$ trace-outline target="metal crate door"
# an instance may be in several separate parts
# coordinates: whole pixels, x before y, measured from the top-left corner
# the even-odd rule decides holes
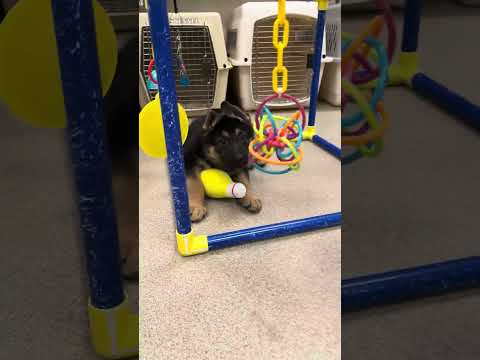
[[[192,26],[174,25],[170,27],[170,32],[172,47],[172,66],[176,79],[176,88],[178,100],[186,110],[202,110],[210,108],[214,103],[217,72],[218,71],[212,42],[208,26]],[[147,83],[147,73],[148,67],[152,54],[152,49],[150,33],[150,27],[142,27],[142,40],[143,72],[145,80]],[[178,64],[177,51],[181,46],[181,56],[185,65],[190,83],[187,87],[180,84],[180,73]],[[156,95],[157,89],[150,87],[149,89],[150,100]]]

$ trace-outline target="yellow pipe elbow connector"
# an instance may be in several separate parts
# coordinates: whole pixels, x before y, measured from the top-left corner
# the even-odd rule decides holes
[[[97,354],[106,359],[125,359],[138,356],[139,348],[139,320],[138,315],[131,312],[130,306],[127,296],[121,304],[114,308],[108,309],[100,309],[95,307],[89,302],[88,310],[90,325],[90,332],[93,346]]]
[[[389,71],[389,85],[411,85],[411,81],[414,75],[418,73],[418,54],[415,52],[401,52],[399,55],[398,62],[390,66]]]
[[[316,130],[315,126],[308,126],[303,130],[302,135],[303,139],[306,140],[312,140],[313,136],[316,135]]]
[[[182,234],[176,233],[177,243],[178,252],[183,256],[190,256],[203,253],[208,252],[208,240],[206,235],[195,235],[192,230],[189,234]]]
[[[328,10],[328,0],[317,0],[318,4],[318,10]]]

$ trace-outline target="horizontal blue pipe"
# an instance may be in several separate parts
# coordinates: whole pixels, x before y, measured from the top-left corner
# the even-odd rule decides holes
[[[363,157],[362,153],[358,150],[356,150],[344,156],[341,159],[342,166],[351,164],[357,160],[361,159]]]
[[[417,73],[413,78],[411,83],[413,89],[418,93],[427,98],[451,113],[457,116],[471,126],[480,131],[480,106],[473,104],[458,94],[456,93],[422,73]]]
[[[360,310],[375,306],[384,305],[431,296],[445,294],[451,292],[480,286],[480,256],[461,259],[383,273],[368,275],[350,279],[342,280],[342,313]]]
[[[208,242],[209,250],[213,250],[241,244],[251,242],[273,238],[290,235],[337,226],[341,224],[342,216],[340,212],[301,219],[273,224],[244,229],[230,232],[217,234],[208,236]]]
[[[312,138],[312,142],[338,159],[342,158],[341,157],[341,149],[335,145],[329,142],[321,137],[315,134]]]

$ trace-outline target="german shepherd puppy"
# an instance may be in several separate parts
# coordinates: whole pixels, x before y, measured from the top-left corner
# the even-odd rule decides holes
[[[208,214],[205,205],[205,193],[199,175],[202,170],[216,168],[227,172],[235,182],[241,182],[247,187],[246,197],[237,200],[238,204],[252,213],[257,213],[261,211],[262,205],[261,200],[254,194],[249,178],[249,157],[248,146],[254,135],[249,116],[238,107],[224,100],[220,109],[211,109],[205,117],[196,119],[190,124],[187,138],[184,145],[184,154],[187,176],[187,184],[189,199],[191,222],[201,221]]]
[[[140,111],[138,92],[138,35],[135,31],[119,48],[117,68],[115,76],[109,90],[104,99],[104,108],[106,121],[107,137],[112,165],[112,178],[115,204],[117,215],[118,230],[122,263],[122,270],[125,277],[129,279],[138,279],[139,240],[138,170],[138,115]]]

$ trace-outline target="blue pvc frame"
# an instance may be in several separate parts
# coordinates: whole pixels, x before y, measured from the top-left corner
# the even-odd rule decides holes
[[[179,120],[175,80],[172,69],[172,61],[170,35],[169,26],[167,1],[162,0],[149,1],[149,7],[148,11],[152,43],[155,49],[162,49],[154,51],[154,55],[157,72],[158,86],[163,123],[166,141],[168,170],[172,192],[175,214],[177,230],[178,234],[189,234],[191,231],[191,227],[184,161]]]
[[[468,125],[477,130],[480,130],[480,106],[474,104],[455,92],[451,90],[427,76],[425,73],[417,72],[411,81],[411,88],[417,93],[433,102],[438,106],[449,112]],[[418,42],[421,20],[422,0],[407,0],[404,18],[404,23],[402,43],[401,48],[403,52],[411,52],[416,53],[418,48]]]
[[[245,243],[295,234],[309,231],[322,229],[337,226],[341,224],[341,212],[311,217],[302,219],[283,222],[269,225],[266,225],[214,235],[207,236],[209,250],[213,250]]]
[[[167,140],[168,168],[172,195],[174,204],[178,235],[190,235],[192,230],[191,226],[182,147],[178,117],[177,101],[175,83],[171,66],[171,48],[167,5],[165,0],[150,0],[148,9],[153,46],[157,49],[154,53],[159,85],[159,92],[165,135]],[[207,236],[208,249],[212,250],[259,240],[263,240],[283,236],[290,235],[337,226],[341,224],[341,212],[256,227]],[[318,84],[319,70],[323,40],[323,36],[317,36],[315,46],[314,62],[317,66],[312,80]],[[313,142],[335,155],[340,154],[340,149],[315,134]],[[317,24],[317,31],[323,35],[325,21],[325,11],[319,11],[321,15]],[[316,108],[317,95],[309,102]]]
[[[67,119],[67,133],[77,194],[78,207],[80,215],[80,225],[84,241],[90,293],[90,300],[93,306],[100,309],[114,308],[123,302],[125,298],[120,269],[119,250],[116,217],[114,206],[109,155],[106,146],[106,136],[103,109],[103,97],[101,88],[92,1],[70,0],[52,0],[53,15]]]
[[[480,257],[471,257],[463,259],[449,261],[411,268],[363,276],[350,279],[342,280],[342,313],[352,312],[374,306],[384,305],[419,298],[440,295],[452,292],[480,286]]]
[[[320,79],[320,73],[322,57],[323,41],[326,18],[326,10],[319,10],[317,16],[316,31],[315,35],[314,50],[312,65],[313,70],[312,79],[310,90],[309,109],[316,109],[318,100],[318,94]],[[311,141],[316,145],[341,161],[341,150],[342,149],[316,134],[312,136]],[[315,126],[316,115],[316,111],[309,111],[308,118],[308,126],[311,127]]]
[[[358,311],[374,306],[385,305],[402,301],[416,299],[480,286],[480,257],[467,258],[417,267],[347,279],[342,280],[342,312]],[[439,106],[453,114],[476,130],[480,130],[480,107],[470,102],[461,96],[422,73],[418,72],[411,80],[411,88],[419,94],[429,99]],[[407,0],[405,7],[403,35],[401,48],[403,53],[417,53],[418,39],[420,29],[422,0]]]

